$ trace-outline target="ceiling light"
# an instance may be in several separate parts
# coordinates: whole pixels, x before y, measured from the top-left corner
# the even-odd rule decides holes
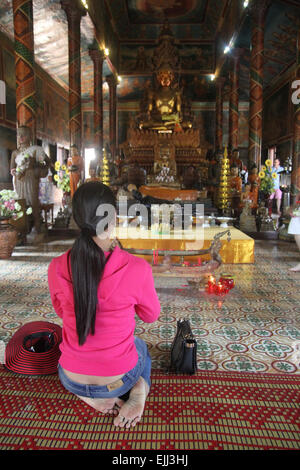
[[[109,56],[109,49],[108,48],[104,48],[104,52],[105,56]]]
[[[85,9],[86,8],[88,11],[88,5],[87,0],[81,0],[81,2]]]
[[[211,74],[210,77],[212,82],[213,81],[215,80],[215,74]]]
[[[249,0],[244,0],[243,7],[246,8],[247,8],[249,4]]]
[[[224,49],[224,54],[226,54],[230,51],[230,47],[227,45]]]
[[[118,75],[117,78],[118,83],[120,83],[122,81],[122,77]]]

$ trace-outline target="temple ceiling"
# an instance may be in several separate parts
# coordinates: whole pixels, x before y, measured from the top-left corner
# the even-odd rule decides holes
[[[183,41],[188,40],[202,40],[213,41],[215,38],[223,18],[230,3],[228,0],[116,0],[112,2],[107,2],[119,39],[122,41],[134,40],[155,41],[159,34],[161,25],[167,17],[177,40]]]
[[[243,8],[243,0],[87,0],[89,7],[88,14],[81,19],[82,95],[84,99],[89,100],[93,93],[93,65],[88,53],[88,48],[93,45],[96,31],[98,43],[109,47],[111,51],[111,61],[119,73],[129,77],[136,75],[148,77],[151,73],[151,59],[164,19],[167,17],[177,45],[180,51],[183,73],[193,75],[205,88],[209,74],[214,73],[217,62],[221,62],[223,76],[230,68],[228,57],[223,57],[224,46],[235,36],[235,46],[246,49],[241,61],[240,87],[243,99],[247,99],[247,92],[249,85],[250,33],[251,29],[249,16]],[[68,86],[68,45],[67,20],[59,0],[33,0],[35,57],[37,63],[67,90]],[[269,84],[292,65],[296,56],[296,32],[299,27],[300,7],[300,0],[273,0],[266,19],[265,38],[265,86]],[[13,40],[14,35],[13,26],[12,0],[0,0],[0,30]],[[118,87],[120,96],[125,97],[126,81]],[[104,75],[111,73],[109,65],[105,60],[104,67]],[[139,54],[143,56],[143,62],[139,61]]]

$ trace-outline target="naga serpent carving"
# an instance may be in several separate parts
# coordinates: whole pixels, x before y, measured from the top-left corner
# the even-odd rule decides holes
[[[221,238],[227,234],[227,241],[230,242],[231,238],[230,230],[226,230],[215,235],[209,248],[201,250],[156,250],[156,254],[159,256],[164,256],[163,260],[161,264],[152,264],[152,270],[153,274],[163,274],[171,277],[176,276],[180,276],[188,278],[200,278],[211,273],[220,267],[222,263],[222,259],[219,253],[221,246]],[[194,266],[182,266],[183,261],[186,256],[198,256],[205,255],[210,254],[211,259],[207,262]],[[150,249],[124,249],[133,255],[145,255],[152,256],[154,251]],[[174,255],[181,258],[181,264],[172,264],[171,259]],[[121,244],[118,239],[117,243],[122,248]]]

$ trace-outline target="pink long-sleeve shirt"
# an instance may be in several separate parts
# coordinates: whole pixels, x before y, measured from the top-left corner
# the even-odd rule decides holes
[[[146,323],[152,323],[158,319],[160,312],[160,304],[155,289],[151,267],[145,260],[136,257],[116,247],[107,261],[98,290],[98,306],[96,314],[95,329],[95,335],[89,334],[84,344],[80,346],[78,340],[74,308],[73,288],[68,269],[68,252],[52,260],[48,269],[48,280],[50,294],[53,306],[58,316],[63,319],[62,340],[60,345],[61,355],[59,362],[64,369],[75,373],[99,376],[111,376],[125,373],[132,369],[137,364],[138,356],[134,342],[135,314]]]

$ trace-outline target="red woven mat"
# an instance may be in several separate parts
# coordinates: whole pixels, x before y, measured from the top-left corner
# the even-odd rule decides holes
[[[0,366],[0,449],[31,450],[79,449],[118,450],[185,450],[294,449],[300,449],[300,434],[299,430],[300,376],[284,375],[202,372],[192,377],[167,375],[160,371],[153,371],[151,391],[147,401],[142,421],[133,430],[126,430],[114,427],[111,416],[102,415],[68,392],[62,387],[57,376],[30,377],[13,374]]]

